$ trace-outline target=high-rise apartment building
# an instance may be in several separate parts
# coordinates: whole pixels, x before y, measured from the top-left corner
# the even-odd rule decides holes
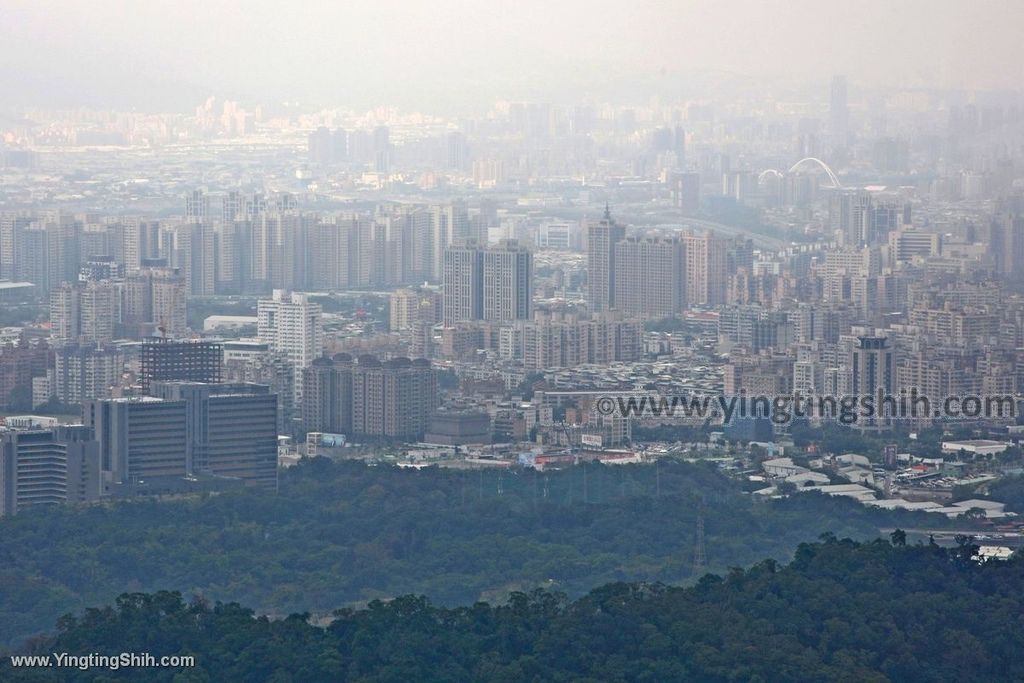
[[[669,317],[681,313],[686,307],[685,248],[683,241],[674,237],[645,237],[641,238],[627,238],[617,244],[615,251],[615,300],[617,309],[628,315],[643,318],[658,318]]]
[[[53,394],[62,403],[69,405],[79,404],[86,400],[107,398],[111,395],[112,389],[119,384],[125,368],[121,351],[113,346],[103,346],[70,344],[55,349],[55,366],[53,378]]]
[[[333,360],[325,357],[318,358],[308,367],[303,370],[303,385],[302,426],[305,431],[312,432],[343,434],[350,434],[352,430],[352,358],[347,354],[338,354]]]
[[[20,259],[17,249],[22,242],[21,233],[31,222],[31,214],[9,212],[0,214],[0,279],[13,280],[20,276],[16,265]]]
[[[698,212],[700,204],[701,177],[699,173],[689,172],[670,171],[667,175],[667,184],[673,206],[681,210],[682,214],[692,214]]]
[[[446,249],[455,244],[479,237],[471,233],[471,227],[467,207],[463,201],[454,201],[448,204],[430,207],[430,223],[429,243],[432,263],[431,270],[431,280],[442,280],[444,270],[444,262]]]
[[[185,220],[188,222],[203,222],[210,219],[209,198],[202,189],[197,189],[185,196]]]
[[[532,253],[515,240],[505,240],[489,249],[472,240],[446,248],[443,281],[443,322],[447,328],[457,323],[476,320],[486,320],[494,322],[506,322],[529,319],[532,314]]]
[[[313,222],[308,227],[306,235],[309,254],[309,285],[316,289],[342,289],[368,287],[371,283],[375,260],[374,221],[366,217],[348,216]],[[379,254],[384,253],[382,244]]]
[[[453,131],[447,134],[447,165],[448,169],[456,171],[464,171],[469,167],[468,148],[465,134],[460,131]]]
[[[448,247],[444,252],[444,262],[442,283],[443,291],[443,322],[446,327],[450,327],[459,322],[483,319],[484,291],[484,275],[483,270],[484,252],[474,241]]]
[[[556,367],[572,367],[582,364],[603,364],[634,361],[640,358],[642,350],[642,323],[636,320],[619,320],[609,317],[600,317],[588,320],[566,319],[553,320],[546,316],[538,316],[538,319],[521,325],[521,353],[525,367],[532,371]]]
[[[429,361],[422,359],[411,361],[407,358],[392,359],[382,363],[373,356],[361,356],[352,369],[352,433],[358,437],[389,438],[410,440],[422,438],[429,425],[430,419],[437,405],[437,380]]]
[[[44,217],[41,223],[47,234],[46,247],[47,279],[46,288],[49,292],[58,287],[64,282],[72,282],[77,281],[81,263],[81,239],[83,223],[72,216],[53,211],[53,215]]]
[[[499,245],[486,249],[483,254],[483,319],[495,322],[510,322],[516,320],[529,320],[532,316],[533,267],[532,255],[526,247],[521,245],[515,240],[504,240]]]
[[[1024,215],[1017,213],[1005,213],[991,220],[989,231],[989,253],[997,273],[1009,279],[1020,280],[1024,277]]]
[[[725,302],[728,282],[728,246],[725,240],[708,231],[702,234],[691,233],[684,236],[686,265],[685,272],[687,301],[690,305],[705,306],[721,305]]]
[[[244,275],[254,290],[290,289],[302,284],[305,278],[304,263],[299,257],[305,255],[304,242],[306,226],[302,215],[295,211],[263,211],[253,216],[247,223],[248,233],[244,241],[248,247],[245,259],[248,271]]]
[[[912,217],[910,204],[898,196],[892,195],[873,194],[862,190],[846,190],[834,194],[829,200],[829,218],[832,228],[838,231],[844,246],[856,248],[861,246],[883,244],[887,242],[890,234],[904,226],[910,226]]]
[[[115,234],[126,271],[130,273],[138,270],[143,267],[145,263],[159,257],[160,227],[159,222],[142,220],[138,217],[126,217],[115,225]]]
[[[283,354],[293,365],[295,376],[295,391],[294,402],[296,406],[302,406],[302,370],[323,354],[323,338],[322,309],[319,304],[311,302],[306,294],[287,292],[283,290],[274,290],[272,298],[258,300],[258,339],[268,344],[273,351]]]
[[[43,340],[32,340],[23,335],[16,343],[0,344],[0,410],[27,410],[31,408],[33,392],[33,378],[46,377],[48,373],[48,368],[52,367],[52,348]]]
[[[94,282],[78,283],[62,283],[50,293],[50,310],[51,338],[55,344],[80,343],[102,344],[114,340],[115,315],[119,309],[119,292],[111,282]]]
[[[183,337],[187,332],[186,311],[186,284],[178,269],[167,267],[163,260],[144,262],[142,268],[128,276],[125,281],[123,319],[130,336],[143,337],[155,332],[170,337]]]
[[[397,358],[383,362],[373,355],[361,355],[355,363],[349,354],[339,354],[332,359],[320,358],[302,372],[305,385],[302,410],[304,431],[353,435],[360,438],[388,438],[410,440],[421,438],[437,405],[436,375],[426,359]]]
[[[423,289],[402,288],[391,293],[390,298],[389,312],[390,330],[394,332],[411,331],[417,322],[423,322],[429,325],[433,325],[442,321],[443,297],[441,293],[433,290]]]
[[[327,164],[334,161],[334,154],[333,137],[331,132],[326,126],[321,126],[307,135],[307,149],[309,161],[315,164]]]
[[[167,256],[169,266],[177,269],[184,281],[186,294],[190,296],[208,296],[216,293],[217,252],[214,225],[209,222],[196,221],[181,224],[161,226],[162,253]]]
[[[16,258],[12,263],[15,274],[15,279],[33,283],[43,292],[48,292],[50,288],[50,261],[51,255],[48,245],[53,238],[51,234],[41,226],[31,223],[14,233],[14,251]]]
[[[857,336],[850,352],[848,367],[851,371],[850,393],[854,395],[875,395],[879,389],[892,393],[895,387],[896,371],[895,353],[886,337]]]

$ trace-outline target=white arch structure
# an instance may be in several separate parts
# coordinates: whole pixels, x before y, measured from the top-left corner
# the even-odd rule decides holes
[[[826,173],[833,188],[842,188],[841,184],[837,176],[825,162],[815,157],[807,157],[800,160],[791,166],[788,173],[794,173],[801,167],[807,164],[815,165]],[[785,175],[776,169],[766,169],[759,174],[758,179],[759,184],[769,177],[781,178]]]
[[[809,164],[816,165],[827,173],[833,187],[840,188],[841,184],[837,176],[827,164],[818,158],[812,157],[807,157],[798,161],[789,169],[788,173],[794,173],[802,166],[809,163]]]

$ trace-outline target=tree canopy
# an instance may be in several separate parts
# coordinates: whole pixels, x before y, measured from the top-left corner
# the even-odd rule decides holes
[[[601,584],[622,581],[681,583],[693,580],[698,510],[703,510],[707,570],[722,571],[768,558],[787,562],[799,543],[825,532],[860,539],[874,538],[883,527],[934,528],[937,516],[867,508],[853,501],[802,493],[787,500],[757,502],[711,466],[668,461],[655,465],[605,466],[590,464],[557,472],[513,471],[459,471],[434,467],[417,470],[314,459],[284,472],[278,496],[246,490],[172,500],[134,500],[82,507],[33,510],[0,522],[0,642],[13,646],[29,636],[47,631],[62,613],[112,601],[119,593],[176,590],[213,601],[237,602],[273,616],[305,611],[321,617],[339,608],[410,593],[426,595],[436,604],[455,607],[480,600],[501,601],[513,592],[545,587],[577,597]]]
[[[192,669],[122,669],[115,672],[10,668],[9,662],[0,663],[0,678],[6,681],[94,680],[183,681],[562,681],[983,681],[1024,679],[1024,662],[1017,656],[1024,644],[1024,561],[974,563],[970,543],[948,550],[932,545],[909,545],[878,540],[863,544],[829,535],[820,543],[800,545],[788,567],[769,559],[719,576],[707,575],[690,588],[674,588],[654,583],[611,583],[574,601],[552,591],[515,592],[499,606],[482,603],[453,608],[438,607],[423,597],[407,596],[357,609],[340,609],[327,627],[312,624],[307,613],[272,620],[237,605],[186,600],[176,592],[123,594],[113,606],[62,618],[56,636],[34,644],[32,652],[148,652],[155,655],[190,654],[198,664]]]

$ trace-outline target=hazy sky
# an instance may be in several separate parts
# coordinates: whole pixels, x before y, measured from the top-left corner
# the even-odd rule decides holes
[[[206,93],[254,101],[293,100],[363,106],[377,101],[441,111],[447,101],[488,103],[495,97],[606,96],[632,84],[652,84],[669,92],[685,92],[696,78],[779,79],[788,83],[825,82],[832,73],[846,73],[852,84],[1017,89],[1024,78],[1024,0],[853,0],[839,4],[822,0],[607,1],[595,0],[497,2],[458,0],[424,2],[320,0],[221,2],[214,0],[2,0],[0,28],[0,83],[5,101],[17,103],[77,103],[191,108]]]

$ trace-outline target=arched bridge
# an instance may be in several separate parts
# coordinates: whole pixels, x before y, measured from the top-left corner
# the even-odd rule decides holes
[[[807,157],[798,161],[789,168],[788,173],[795,173],[800,169],[809,165],[818,167],[825,172],[829,179],[831,186],[835,188],[841,188],[842,186],[838,178],[831,168],[823,160],[813,157]],[[758,181],[762,182],[767,178],[771,176],[782,178],[783,174],[776,169],[767,169],[759,174]]]

